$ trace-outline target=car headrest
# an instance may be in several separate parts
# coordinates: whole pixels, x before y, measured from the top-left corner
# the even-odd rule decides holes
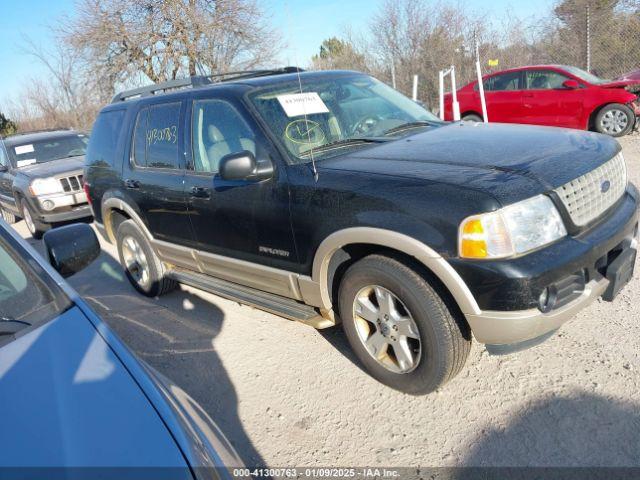
[[[221,132],[215,125],[211,124],[208,127],[208,138],[210,142],[215,143],[225,140]]]

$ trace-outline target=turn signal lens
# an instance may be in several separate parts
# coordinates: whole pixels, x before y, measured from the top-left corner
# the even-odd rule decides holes
[[[462,230],[461,254],[463,257],[472,258],[486,258],[487,254],[487,247],[486,242],[484,239],[484,231],[482,223],[479,219],[472,219],[464,223]]]
[[[460,229],[460,255],[465,258],[496,258],[508,256],[513,254],[513,249],[506,226],[502,217],[498,212],[485,214],[480,216],[470,217],[463,222]]]

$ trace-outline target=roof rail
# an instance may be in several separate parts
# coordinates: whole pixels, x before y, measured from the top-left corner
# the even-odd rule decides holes
[[[186,88],[194,88],[217,83],[265,76],[301,72],[305,70],[297,67],[284,67],[279,69],[251,70],[220,73],[209,75],[193,76],[181,79],[177,79],[120,92],[114,96],[111,103],[117,103],[135,97],[144,97],[179,89]]]
[[[73,128],[63,127],[54,127],[56,128],[39,129],[26,131],[22,131],[11,134],[4,137],[5,139],[13,137],[33,134],[42,133],[52,132],[65,131],[73,131]]]

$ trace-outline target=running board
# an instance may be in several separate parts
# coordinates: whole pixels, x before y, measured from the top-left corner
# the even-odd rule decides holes
[[[334,322],[321,316],[315,308],[285,297],[265,292],[210,276],[186,270],[174,268],[166,272],[166,276],[176,281],[220,296],[244,304],[296,321],[306,324],[318,329],[334,326]]]

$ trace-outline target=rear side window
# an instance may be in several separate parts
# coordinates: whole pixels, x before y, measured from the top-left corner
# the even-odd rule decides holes
[[[498,75],[491,77],[484,82],[484,89],[488,91],[509,91],[522,90],[521,79],[522,76],[520,71],[516,71]]]
[[[87,165],[96,166],[113,166],[115,162],[116,151],[124,123],[125,110],[114,110],[112,111],[102,112],[98,117],[94,125],[87,149],[86,158]]]
[[[139,112],[136,122],[133,145],[133,156],[134,162],[137,166],[154,168],[175,169],[179,168],[179,156],[178,129],[180,122],[181,103],[176,103],[156,105],[144,108]]]

